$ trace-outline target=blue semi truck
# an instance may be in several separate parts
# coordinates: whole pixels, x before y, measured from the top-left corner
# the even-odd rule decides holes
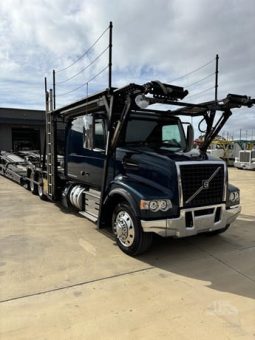
[[[229,183],[225,161],[206,155],[207,148],[231,115],[231,110],[242,106],[251,107],[255,101],[249,97],[230,94],[223,100],[206,102],[198,104],[189,103],[182,101],[188,93],[184,88],[156,81],[152,81],[143,85],[130,84],[122,88],[111,88],[56,110],[52,110],[52,95],[47,95],[46,126],[46,146],[44,154],[35,161],[22,158],[12,161],[2,154],[0,158],[0,173],[22,184],[43,199],[62,202],[67,208],[71,207],[97,224],[98,228],[110,228],[120,249],[127,254],[134,256],[145,252],[151,245],[154,233],[164,237],[185,237],[201,233],[217,234],[226,231],[241,211],[239,189]],[[180,117],[200,117],[206,124],[205,138],[198,151],[193,149],[193,128],[190,123],[183,122]],[[60,135],[63,142],[61,159],[58,148]],[[154,109],[152,104],[160,104],[160,109]]]

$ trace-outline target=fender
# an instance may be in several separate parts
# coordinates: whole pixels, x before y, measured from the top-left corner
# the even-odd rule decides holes
[[[120,187],[116,188],[116,187],[110,191],[106,197],[103,204],[106,205],[108,201],[116,195],[121,196],[128,202],[134,213],[137,218],[140,214],[140,211],[138,205],[138,201],[136,201],[133,195],[127,190],[123,188]]]
[[[145,200],[160,199],[171,199],[171,196],[164,192],[154,187],[149,186],[143,183],[135,181],[134,179],[126,178],[121,176],[116,178],[110,185],[108,193],[104,201],[103,206],[107,206],[108,201],[116,195],[118,195],[124,198],[129,204],[133,210],[135,215],[139,218],[145,213],[140,210],[140,200],[145,199]],[[155,217],[157,213],[154,213],[153,216],[145,215],[149,218]],[[142,217],[145,218],[145,216]]]

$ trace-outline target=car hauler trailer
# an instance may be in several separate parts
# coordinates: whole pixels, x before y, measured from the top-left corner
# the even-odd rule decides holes
[[[229,94],[224,100],[192,104],[181,101],[189,93],[181,87],[162,83],[158,81],[152,81],[144,85],[130,84],[122,88],[106,90],[56,110],[46,110],[46,152],[40,165],[26,164],[27,172],[18,177],[21,184],[27,183],[33,193],[38,193],[41,199],[48,199],[54,201],[61,201],[64,206],[72,207],[97,224],[98,228],[110,227],[116,237],[116,241],[121,250],[130,255],[137,255],[147,250],[151,244],[153,233],[165,237],[184,237],[202,233],[218,234],[225,231],[236,218],[240,211],[239,196],[239,189],[228,183],[227,168],[224,161],[207,155],[207,148],[219,132],[231,114],[231,109],[243,106],[251,107],[255,101],[249,97]],[[201,117],[207,125],[204,141],[200,146],[199,152],[192,150],[193,140],[193,128],[190,123],[183,123],[178,116]],[[57,140],[59,124],[65,124],[65,140],[64,165],[60,166],[57,157]],[[159,104],[172,110],[154,110],[150,104]],[[5,175],[8,167],[2,156],[1,173]],[[47,107],[52,108],[52,96],[47,96]],[[184,124],[187,124],[185,136]]]

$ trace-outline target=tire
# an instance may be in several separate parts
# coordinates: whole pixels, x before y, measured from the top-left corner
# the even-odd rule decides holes
[[[40,199],[43,200],[47,200],[47,196],[44,194],[43,189],[43,179],[41,178],[39,178],[38,183],[39,181],[38,190],[38,194]]]
[[[31,174],[30,190],[32,194],[37,195],[38,195],[38,185],[33,182],[38,180],[38,179],[36,175],[37,174]]]
[[[153,237],[152,233],[144,233],[141,227],[139,220],[135,216],[133,211],[127,203],[119,203],[115,208],[112,215],[112,225],[113,231],[116,237],[116,242],[120,249],[125,253],[132,256],[138,255],[143,253],[148,250],[152,243]]]
[[[215,236],[223,233],[228,230],[228,229],[230,226],[231,225],[226,225],[224,228],[212,231],[213,232],[207,232],[206,234],[209,236]]]
[[[28,182],[26,182],[23,184],[22,185],[25,189],[29,191],[30,189],[30,182],[26,181]]]
[[[30,191],[30,182],[31,181],[27,180],[23,182],[22,185],[26,190]],[[30,174],[28,172],[27,177],[28,178],[30,178]]]

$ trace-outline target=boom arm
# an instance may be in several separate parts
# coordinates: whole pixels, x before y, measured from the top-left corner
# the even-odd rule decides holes
[[[168,84],[164,84],[158,81],[152,81],[143,85],[131,84],[114,92],[115,100],[118,104],[119,108],[122,113],[118,119],[118,124],[113,137],[113,143],[110,145],[114,148],[117,144],[124,123],[128,116],[128,109],[137,109],[147,111],[139,106],[138,102],[149,105],[157,103],[178,106],[182,107],[174,111],[168,110],[166,114],[191,116],[203,116],[207,125],[204,142],[200,147],[201,154],[205,155],[208,147],[212,141],[218,134],[232,113],[230,109],[239,108],[243,106],[251,107],[255,104],[255,100],[247,96],[232,94],[228,94],[224,100],[205,102],[197,104],[181,102],[177,100],[182,99],[189,93],[184,88]],[[216,112],[221,112],[221,115],[216,122]],[[124,106],[127,109],[123,109]]]
[[[228,94],[226,98],[222,102],[224,103],[222,104],[219,103],[219,107],[213,108],[208,113],[203,116],[207,124],[207,128],[204,140],[204,143],[200,147],[201,154],[205,154],[210,144],[225,124],[228,119],[232,114],[231,108],[239,108],[243,106],[251,107],[255,102],[255,100],[249,97],[240,95]],[[220,117],[213,127],[214,118],[215,120],[216,108],[223,112]]]

